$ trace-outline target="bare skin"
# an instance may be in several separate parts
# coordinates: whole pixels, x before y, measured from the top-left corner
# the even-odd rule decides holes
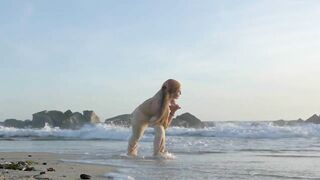
[[[181,94],[180,84],[176,81],[170,79],[165,82],[160,90],[152,97],[148,99],[136,108],[132,114],[132,135],[129,141],[128,148],[128,156],[137,156],[137,144],[139,140],[142,136],[145,130],[148,126],[152,126],[155,130],[154,149],[154,155],[156,156],[160,154],[165,152],[165,129],[169,126],[176,111],[181,108],[175,101]]]

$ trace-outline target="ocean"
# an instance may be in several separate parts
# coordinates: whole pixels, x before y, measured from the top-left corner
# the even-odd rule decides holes
[[[85,126],[78,130],[64,130],[47,126],[41,129],[19,129],[0,126],[0,152],[47,152],[78,155],[76,159],[61,159],[62,161],[106,165],[115,167],[116,171],[105,175],[106,177],[111,176],[116,179],[214,179],[320,179],[320,125],[314,124],[300,124],[281,126],[275,125],[271,122],[215,122],[215,125],[200,129],[171,127],[166,131],[167,139],[166,145],[168,152],[168,159],[157,159],[152,157],[153,139],[153,129],[149,127],[141,140],[137,158],[130,158],[126,156],[127,141],[131,132],[130,128],[121,127],[103,124],[98,124],[94,126]]]

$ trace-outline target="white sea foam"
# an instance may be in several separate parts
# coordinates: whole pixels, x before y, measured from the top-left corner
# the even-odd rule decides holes
[[[173,154],[168,152],[164,152],[166,153],[162,153],[161,155],[158,155],[152,158],[160,159],[169,160],[177,159],[175,158],[177,157]]]
[[[213,137],[221,137],[242,138],[284,138],[307,137],[320,137],[320,125],[314,124],[299,124],[292,126],[278,126],[274,125],[270,122],[265,122],[256,124],[245,122],[221,122],[215,124],[217,125],[213,127],[209,127],[202,129],[191,129],[174,127],[168,129],[167,134],[173,136],[190,136]]]
[[[130,176],[118,173],[113,172],[111,173],[105,173],[107,174],[103,175],[109,179],[120,180],[132,180],[136,179]]]
[[[93,126],[85,126],[78,130],[63,129],[57,128],[58,127],[53,128],[47,125],[41,129],[19,129],[10,127],[6,127],[0,126],[0,137],[8,138],[13,137],[33,137],[46,138],[50,137],[57,138],[64,138],[85,139],[83,140],[92,139],[97,139],[120,140],[127,140],[130,133],[130,128],[119,127],[111,125],[102,124],[98,124]]]
[[[167,133],[168,136],[189,136],[212,137],[250,138],[284,138],[307,137],[320,137],[320,125],[314,124],[302,124],[291,126],[276,126],[271,123],[263,122],[256,124],[245,122],[219,122],[213,127],[209,127],[202,129],[172,127],[168,128]],[[38,138],[50,138],[73,139],[84,139],[82,140],[95,139],[120,140],[127,141],[131,133],[131,129],[129,128],[122,127],[104,124],[98,124],[93,126],[85,126],[78,130],[69,130],[49,127],[48,125],[41,129],[20,129],[0,126],[0,137],[5,138],[25,137]],[[142,141],[153,141],[153,128],[148,128]]]

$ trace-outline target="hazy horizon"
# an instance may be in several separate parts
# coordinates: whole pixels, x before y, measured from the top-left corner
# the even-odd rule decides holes
[[[32,114],[44,110],[76,111],[93,110],[103,119],[132,112],[135,107],[158,91],[162,83],[169,78],[178,79],[182,84],[182,95],[178,102],[182,108],[178,113],[190,112],[203,121],[221,121],[240,120],[253,121],[286,119],[284,120],[306,119],[312,115],[320,113],[319,93],[320,85],[316,78],[320,76],[320,22],[320,1],[286,0],[282,1],[270,0],[253,1],[249,0],[211,1],[141,1],[137,2],[127,1],[87,1],[81,0],[61,1],[13,0],[0,2],[0,77],[1,83],[0,106],[0,121],[10,118],[14,118],[23,120],[32,118]]]

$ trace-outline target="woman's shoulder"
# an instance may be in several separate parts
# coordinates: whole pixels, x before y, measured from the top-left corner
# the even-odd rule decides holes
[[[139,107],[139,109],[147,115],[155,115],[159,109],[160,108],[160,104],[158,99],[153,97],[151,98],[150,98],[144,101]]]

